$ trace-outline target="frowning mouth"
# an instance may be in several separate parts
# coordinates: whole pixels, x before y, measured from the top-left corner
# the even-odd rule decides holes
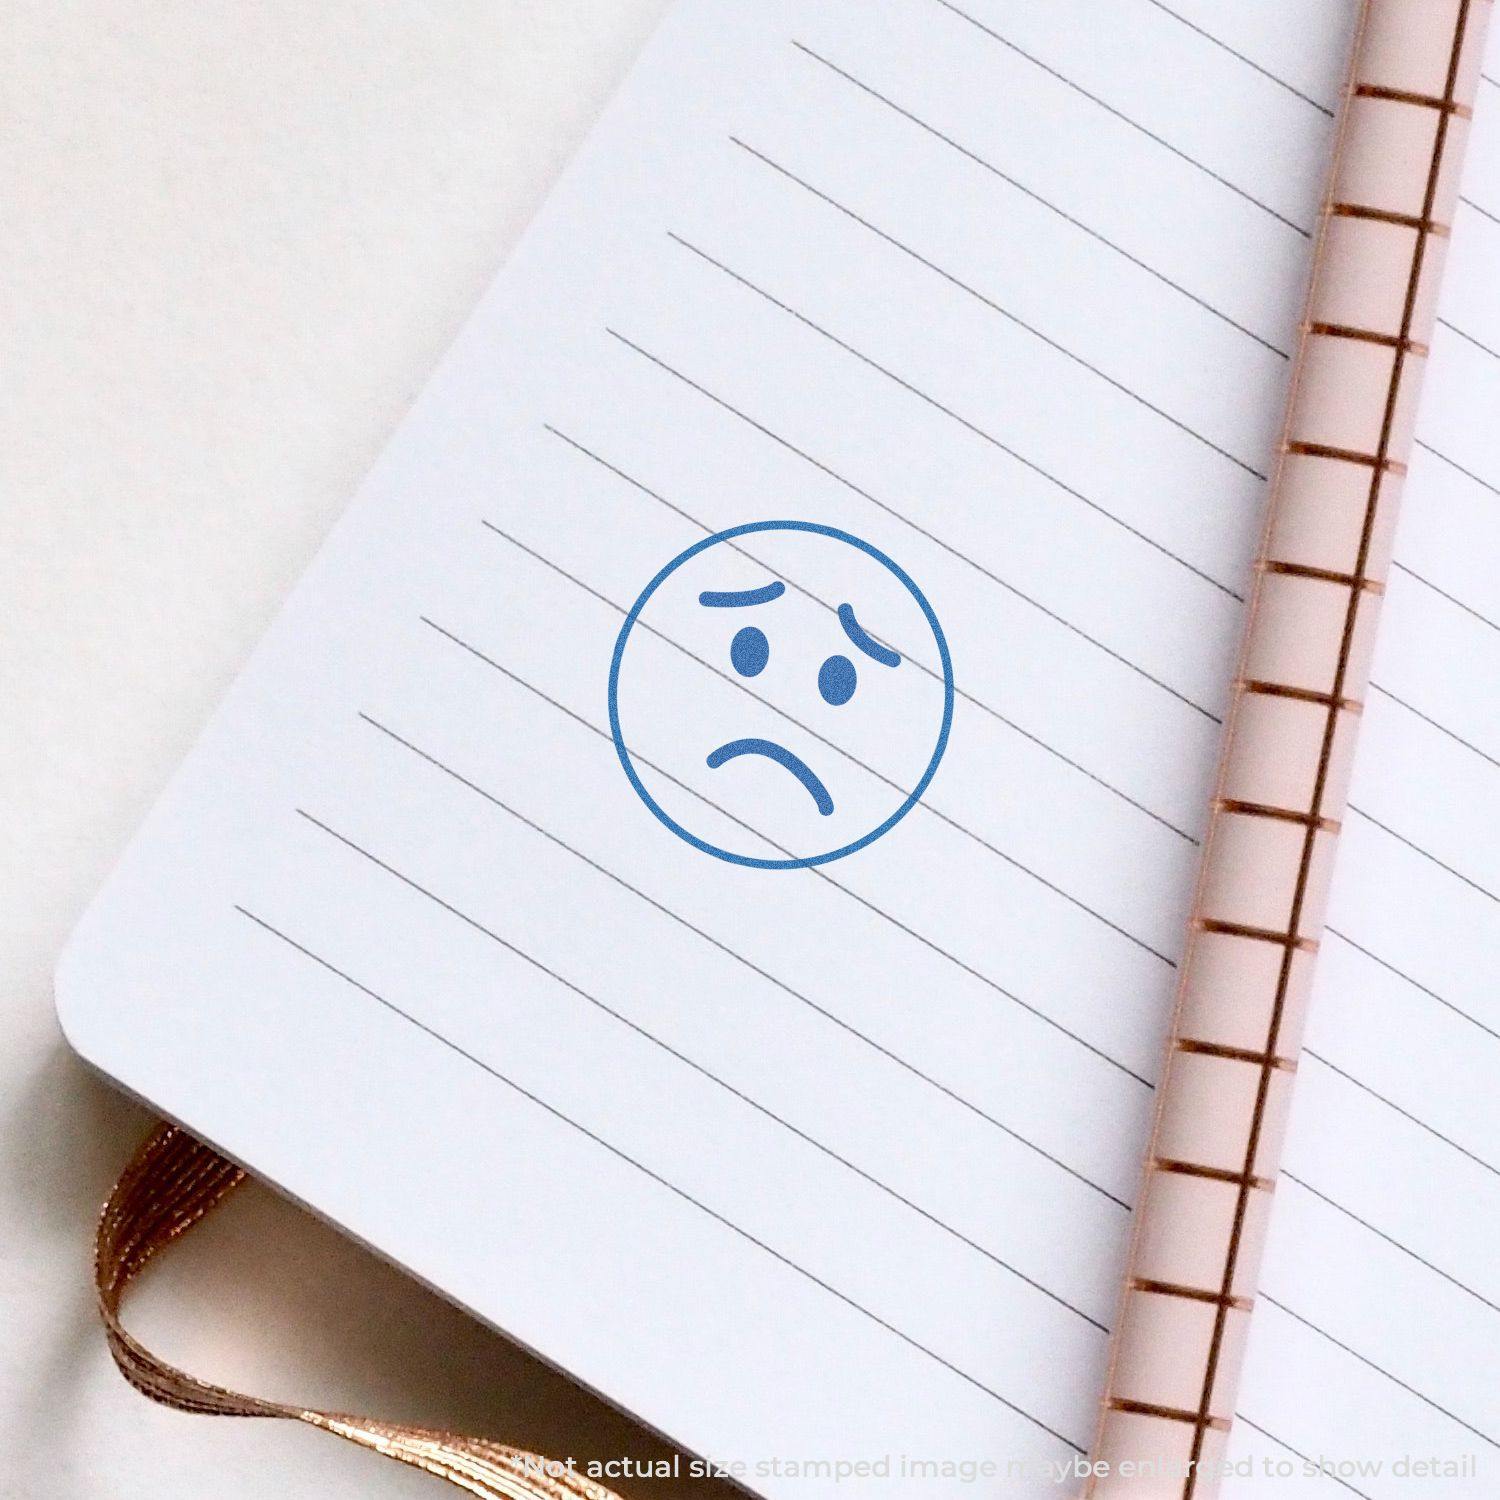
[[[828,816],[834,811],[833,800],[822,782],[800,757],[778,743],[761,738],[743,738],[723,744],[708,755],[706,764],[713,770],[735,759],[749,755],[761,756],[770,759],[787,770],[802,784],[814,801],[821,815]]]

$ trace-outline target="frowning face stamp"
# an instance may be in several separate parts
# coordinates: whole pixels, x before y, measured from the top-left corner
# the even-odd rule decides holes
[[[751,522],[704,538],[667,562],[641,591],[618,633],[609,671],[608,710],[616,752],[630,786],[658,823],[689,845],[714,858],[757,869],[792,869],[822,864],[854,854],[888,833],[919,803],[937,772],[949,740],[954,706],[953,670],[946,636],[926,595],[904,568],[872,544],[838,528],[806,521]]]

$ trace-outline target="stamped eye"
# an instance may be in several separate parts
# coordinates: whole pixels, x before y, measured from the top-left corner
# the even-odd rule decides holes
[[[770,649],[767,637],[762,630],[754,626],[745,626],[734,635],[730,648],[730,657],[732,665],[739,674],[746,677],[753,677],[763,671],[768,662]]]
[[[851,699],[857,687],[857,672],[852,660],[840,654],[834,654],[825,660],[820,669],[818,679],[819,691],[824,700],[832,706],[841,706]]]

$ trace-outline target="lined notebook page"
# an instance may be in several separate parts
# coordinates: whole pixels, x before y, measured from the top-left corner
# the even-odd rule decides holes
[[[1500,1054],[1500,695],[1500,441],[1493,419],[1500,402],[1500,84],[1500,46],[1492,39],[1487,79],[1482,83],[1401,519],[1312,1009],[1242,1389],[1232,1455],[1293,1468],[1278,1495],[1492,1496],[1500,1486],[1500,1116],[1495,1103]],[[1241,1479],[1228,1494],[1263,1492]]]
[[[1325,111],[1346,47],[1346,7],[1268,4],[1216,37],[1214,6],[950,0],[682,0],[459,341],[85,922],[59,974],[63,1020],[80,1051],[157,1107],[691,1449],[726,1460],[1063,1461],[1088,1445],[1191,881],[1332,125]],[[877,830],[919,790],[904,818],[845,858],[772,870]],[[769,1496],[838,1489],[751,1467],[746,1482]],[[800,526],[737,536],[668,569],[706,537],[768,519]],[[612,743],[610,669],[628,616],[616,702],[625,752]],[[1294,84],[1257,59],[1285,42]],[[922,1492],[972,1493],[959,1471]]]

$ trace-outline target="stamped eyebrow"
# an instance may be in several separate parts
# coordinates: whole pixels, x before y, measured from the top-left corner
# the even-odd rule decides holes
[[[753,606],[770,602],[780,597],[785,591],[786,585],[778,580],[754,589],[734,591],[704,591],[699,594],[699,604],[709,608],[732,608]]]
[[[837,613],[841,624],[850,641],[861,651],[878,662],[889,667],[897,667],[901,659],[898,654],[873,639],[862,627],[855,616],[852,606],[847,603],[839,604]]]

